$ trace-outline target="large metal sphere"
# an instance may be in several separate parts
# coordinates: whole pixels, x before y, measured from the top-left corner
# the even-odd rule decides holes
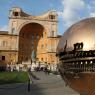
[[[95,49],[95,18],[88,18],[90,19],[86,19],[79,22],[73,25],[65,32],[63,36],[60,40],[58,46],[58,51],[63,50],[66,43],[66,39],[67,41],[67,50],[72,50],[73,48],[73,44],[76,43],[80,42],[78,43],[83,42],[84,44],[84,45],[83,49],[86,50],[90,50]]]
[[[95,95],[95,18],[89,18],[84,20],[83,20],[71,26],[64,34],[61,38],[58,45],[57,50],[57,55],[59,58],[59,69],[60,73],[65,81],[66,81],[67,85],[70,85],[73,89],[77,90],[80,94],[85,95]]]

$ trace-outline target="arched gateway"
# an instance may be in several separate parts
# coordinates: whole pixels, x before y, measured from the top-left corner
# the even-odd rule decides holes
[[[58,43],[60,35],[59,37],[57,34],[57,26],[58,20],[56,11],[49,11],[40,16],[34,16],[27,14],[24,12],[23,12],[21,8],[15,7],[10,10],[9,23],[9,30],[8,35],[11,35],[10,40],[10,46],[11,52],[7,52],[11,55],[9,56],[11,57],[7,56],[7,62],[19,62],[17,63],[27,62],[36,61],[47,63],[57,63],[56,52],[57,43]],[[6,55],[5,56],[6,58]]]

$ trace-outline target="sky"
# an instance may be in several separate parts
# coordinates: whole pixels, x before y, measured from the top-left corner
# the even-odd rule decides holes
[[[34,15],[40,15],[48,11],[49,10],[56,10],[58,14],[58,32],[59,34],[63,34],[71,25],[83,19],[91,17],[95,17],[95,0],[0,0],[0,31],[4,30],[8,30],[9,12],[9,10],[13,7],[18,7],[22,8],[23,11],[29,14]]]

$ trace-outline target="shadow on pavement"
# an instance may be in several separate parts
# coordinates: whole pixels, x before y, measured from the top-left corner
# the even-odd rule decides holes
[[[51,74],[48,75],[43,72],[32,72],[33,75],[30,76],[32,81],[32,84],[29,84],[30,86],[29,85],[30,89],[30,92],[28,92],[28,87],[28,83],[24,84],[14,84],[2,86],[0,84],[0,88],[2,87],[13,88],[15,89],[0,89],[0,95],[78,95],[80,94],[76,94],[78,93],[74,91],[67,86],[65,86],[65,83],[60,76],[58,76]],[[19,86],[20,85],[22,86]]]
[[[44,95],[46,94],[41,91],[43,91],[42,88],[41,88],[36,84],[32,84],[31,87],[31,92],[30,90],[31,95]]]
[[[40,78],[36,76],[36,75],[31,72],[29,72],[29,73],[33,79],[38,80],[40,80]]]
[[[18,87],[16,86],[20,84],[13,84],[6,86],[4,84],[3,88],[8,88],[6,87],[12,88],[14,89],[0,89],[0,95],[46,95],[42,93],[41,88],[40,88],[35,84],[31,84],[31,87],[30,92],[28,92],[28,88],[27,84],[24,84],[20,87],[16,88],[14,87]],[[1,85],[0,88],[2,87]]]

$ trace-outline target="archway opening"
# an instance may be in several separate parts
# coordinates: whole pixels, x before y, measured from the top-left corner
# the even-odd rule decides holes
[[[24,25],[20,31],[19,36],[19,45],[18,60],[20,62],[26,62],[30,60],[34,60],[35,59],[37,55],[36,55],[38,51],[37,52],[37,48],[40,46],[38,46],[39,40],[43,37],[44,27],[41,25],[37,23],[28,23],[30,24],[26,24],[25,27]]]

